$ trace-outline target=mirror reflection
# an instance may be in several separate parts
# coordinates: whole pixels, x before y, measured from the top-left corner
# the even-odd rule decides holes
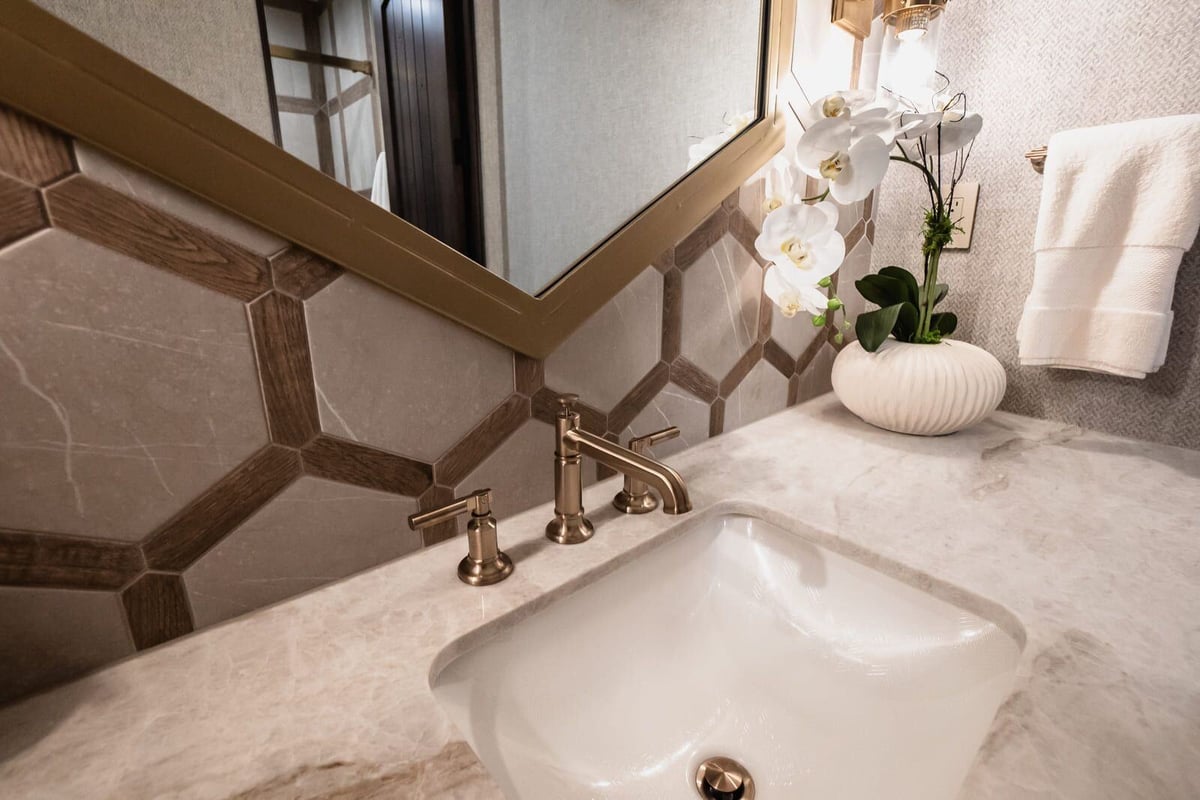
[[[261,0],[277,141],[283,148],[533,294],[545,289],[592,248],[758,116],[760,0],[724,0],[639,3],[622,0],[490,0],[431,2],[420,0]]]
[[[541,292],[672,185],[760,117],[763,0],[216,0],[208,7],[172,2],[118,20],[67,0],[38,0],[49,10],[260,134],[331,178],[410,222],[533,295]]]

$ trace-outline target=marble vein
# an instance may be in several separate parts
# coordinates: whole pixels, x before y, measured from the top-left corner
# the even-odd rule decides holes
[[[48,405],[61,426],[65,441],[63,451],[65,480],[71,488],[77,515],[81,518],[85,516],[85,508],[81,490],[74,476],[73,451],[74,439],[69,415],[64,406],[32,382],[23,363],[1,337],[0,348],[15,367],[19,383]]]

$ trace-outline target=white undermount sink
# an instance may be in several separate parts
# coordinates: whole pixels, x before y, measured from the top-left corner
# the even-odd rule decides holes
[[[626,798],[630,800],[695,800],[695,771],[706,758],[725,755],[745,765],[755,781],[758,800],[852,799],[931,800],[955,797],[998,708],[1010,689],[1021,646],[996,624],[797,535],[748,516],[726,515],[688,522],[684,533],[520,621],[448,663],[432,680],[434,694],[508,797],[535,800]]]

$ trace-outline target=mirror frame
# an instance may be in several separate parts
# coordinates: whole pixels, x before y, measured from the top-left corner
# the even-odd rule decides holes
[[[31,0],[9,0],[0,21],[0,101],[186,190],[517,351],[543,359],[658,256],[679,241],[783,146],[786,128],[778,89],[789,75],[796,0],[764,0],[766,25],[762,47],[762,117],[692,172],[683,177],[592,250],[546,291],[534,297],[410,224],[378,206],[34,4]]]

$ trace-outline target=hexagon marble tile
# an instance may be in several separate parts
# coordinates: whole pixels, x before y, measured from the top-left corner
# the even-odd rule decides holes
[[[435,461],[514,390],[513,354],[506,348],[358,276],[347,273],[305,303],[322,430],[333,434],[428,462]]]
[[[726,400],[724,408],[724,430],[728,431],[751,423],[787,407],[788,379],[766,361],[759,361],[751,370]]]
[[[621,441],[626,444],[633,436],[643,436],[671,426],[680,427],[680,437],[650,447],[646,452],[656,458],[666,458],[709,438],[710,418],[710,406],[685,390],[668,383],[621,433]]]
[[[184,572],[184,581],[197,627],[204,627],[295,595],[420,549],[421,535],[408,529],[403,520],[418,508],[415,499],[311,477],[302,477],[273,499]]]
[[[763,271],[752,255],[746,251],[733,235],[727,233],[712,247],[686,268],[683,278],[682,309],[682,355],[720,381],[756,341],[761,300]]]
[[[663,277],[656,269],[647,267],[609,302],[592,316],[545,360],[546,384],[558,391],[578,393],[586,403],[607,412],[612,409],[658,361],[660,356],[663,294]]]
[[[119,597],[113,593],[34,588],[13,588],[0,586],[0,704],[82,673],[133,653],[134,646],[126,627]]]
[[[47,230],[0,251],[0,497],[0,527],[76,534],[128,541],[139,541],[268,440],[245,309],[240,302],[61,231]]]

